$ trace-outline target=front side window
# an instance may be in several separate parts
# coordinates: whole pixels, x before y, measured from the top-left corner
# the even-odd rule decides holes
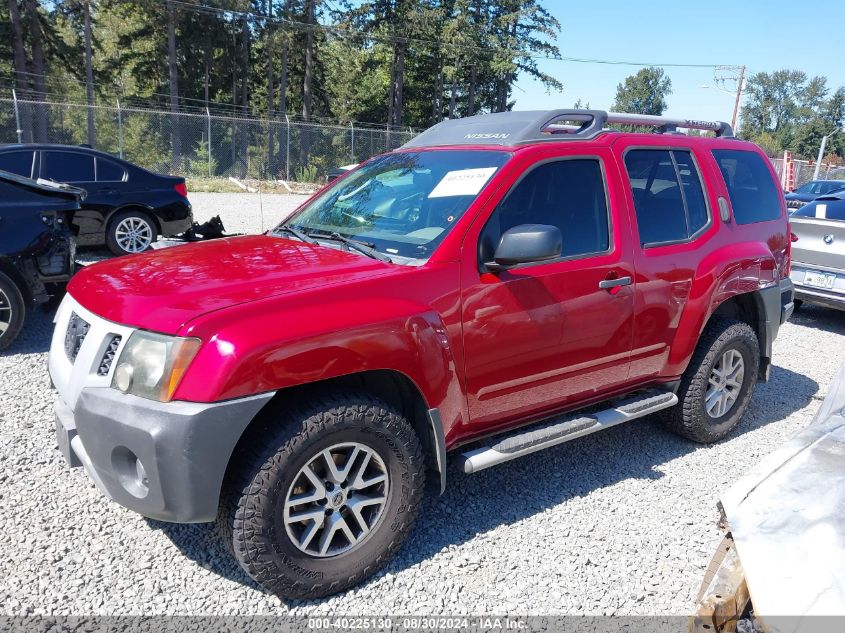
[[[699,233],[709,222],[709,213],[699,172],[690,152],[685,150],[635,149],[625,153],[625,163],[633,196],[641,245],[645,247],[688,240]]]
[[[43,153],[41,174],[44,179],[64,183],[95,182],[95,176],[94,157],[83,153],[47,151]]]
[[[729,194],[734,217],[737,224],[747,224],[774,220],[781,217],[781,205],[779,192],[764,160],[757,152],[742,150],[714,150],[713,155],[718,164]]]
[[[0,153],[0,171],[4,171],[29,178],[32,176],[34,151],[15,151],[13,152]]]
[[[410,260],[427,260],[497,171],[511,156],[508,152],[479,150],[436,150],[413,152],[397,152],[378,157],[329,188],[295,215],[278,227],[291,226],[311,237],[330,236],[335,233],[368,246],[400,263],[402,258]]]
[[[555,226],[560,229],[563,241],[562,257],[571,257],[606,252],[610,245],[607,199],[601,165],[598,159],[579,159],[551,161],[535,167],[522,178],[499,204],[486,224],[479,239],[479,263],[491,261],[503,234],[508,230],[521,224],[542,224]]]

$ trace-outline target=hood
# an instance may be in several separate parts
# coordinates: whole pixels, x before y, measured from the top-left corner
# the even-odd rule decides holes
[[[173,334],[192,319],[212,311],[276,295],[306,290],[328,284],[347,283],[392,271],[391,265],[358,254],[281,238],[259,235],[213,240],[158,250],[150,253],[121,257],[88,266],[74,277],[68,287],[69,293],[85,308],[113,322],[149,330]]]

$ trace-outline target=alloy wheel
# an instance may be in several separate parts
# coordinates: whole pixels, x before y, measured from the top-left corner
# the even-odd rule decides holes
[[[115,238],[120,248],[128,253],[137,253],[142,252],[148,248],[153,240],[153,230],[149,223],[143,218],[130,216],[120,221],[115,229]]]
[[[293,544],[301,551],[315,557],[336,556],[357,547],[374,529],[383,515],[389,492],[389,475],[383,459],[372,448],[360,443],[350,442],[331,446],[321,451],[309,460],[296,475],[285,499],[283,519],[286,531]]]
[[[1,288],[0,290],[0,337],[2,337],[10,327],[14,315],[10,298],[7,295]]]
[[[744,381],[744,361],[741,353],[735,349],[731,349],[724,352],[714,366],[708,379],[708,386],[705,396],[705,410],[710,418],[720,418],[730,411],[738,399]]]

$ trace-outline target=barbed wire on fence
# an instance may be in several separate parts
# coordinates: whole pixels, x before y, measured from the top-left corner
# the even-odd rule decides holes
[[[16,98],[0,98],[0,142],[85,144],[89,142],[87,118],[89,111],[93,112],[93,147],[120,157],[153,171],[197,178],[228,178],[271,180],[281,179],[313,182],[321,178],[329,168],[360,162],[372,156],[397,148],[415,136],[418,132],[407,128],[401,130],[356,124],[343,125],[300,121],[292,117],[262,118],[212,113],[208,111],[174,112],[119,104],[113,106],[80,104]]]

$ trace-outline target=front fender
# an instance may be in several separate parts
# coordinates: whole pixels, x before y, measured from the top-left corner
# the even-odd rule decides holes
[[[257,394],[373,370],[387,370],[401,373],[413,382],[430,408],[439,408],[446,432],[459,422],[463,416],[462,394],[449,334],[439,314],[430,308],[402,299],[380,299],[375,307],[372,300],[352,300],[293,308],[279,312],[275,310],[243,312],[233,316],[225,309],[212,321],[192,330],[189,334],[198,335],[203,329],[214,333],[202,348],[175,394],[176,399],[200,402],[214,402]]]
[[[680,320],[670,354],[666,373],[678,376],[685,371],[705,327],[712,315],[725,301],[742,294],[754,293],[778,283],[777,262],[768,245],[762,242],[731,243],[713,251],[703,258],[695,272],[687,302]]]

